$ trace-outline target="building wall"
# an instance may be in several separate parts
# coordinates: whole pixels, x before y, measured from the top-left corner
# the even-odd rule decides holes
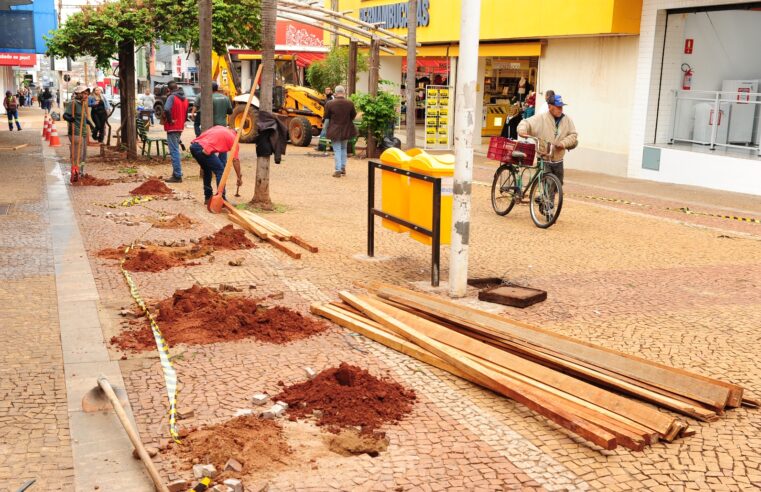
[[[637,61],[634,98],[632,110],[630,146],[627,173],[631,177],[646,177],[653,180],[657,177],[652,171],[646,172],[642,169],[642,159],[644,144],[654,144],[661,73],[661,61],[664,55],[664,44],[667,9],[702,7],[712,5],[730,5],[739,3],[735,0],[643,0],[639,42],[639,52]],[[706,178],[704,186],[710,186],[712,182]],[[754,161],[747,162],[758,167],[758,163]],[[677,43],[671,39],[669,44]],[[684,172],[691,172],[686,167]],[[683,40],[678,43],[683,46]]]
[[[636,69],[639,40],[637,36],[620,36],[616,37],[562,38],[549,40],[539,61],[538,86],[538,98],[543,100],[545,91],[551,89],[560,94],[568,104],[566,112],[573,120],[579,133],[579,148],[568,153],[565,161],[568,168],[587,170],[622,176],[626,175],[629,148],[630,126],[635,85],[632,76]]]
[[[381,56],[379,71],[379,79],[391,81],[393,86],[381,86],[381,89],[400,95],[400,88],[402,81],[402,57]],[[356,86],[357,92],[369,92],[369,72],[363,72],[358,74],[358,78]]]

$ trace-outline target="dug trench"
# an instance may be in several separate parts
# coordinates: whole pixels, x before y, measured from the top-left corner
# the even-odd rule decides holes
[[[272,397],[272,401],[284,401],[289,404],[285,420],[267,420],[255,415],[240,416],[222,423],[188,430],[179,444],[171,443],[165,448],[164,458],[175,470],[188,471],[196,464],[213,464],[219,473],[215,483],[231,477],[246,480],[268,478],[280,473],[306,468],[330,467],[332,471],[342,466],[344,457],[366,454],[375,457],[388,450],[389,440],[381,429],[398,422],[411,412],[416,400],[415,393],[390,379],[377,377],[357,366],[342,363],[337,367],[326,369],[310,380],[285,387],[281,393]],[[236,467],[226,466],[230,460],[240,465]]]
[[[158,272],[178,266],[191,266],[200,264],[194,261],[209,255],[216,250],[239,250],[256,248],[256,246],[251,240],[247,238],[244,230],[236,229],[231,225],[227,225],[212,235],[201,238],[196,243],[186,246],[162,246],[147,242],[137,245],[127,253],[124,265],[125,270],[135,272]],[[125,256],[126,244],[115,248],[107,248],[96,253],[101,258],[121,261]]]
[[[215,289],[195,285],[188,289],[177,290],[172,296],[157,303],[152,309],[163,335],[171,347],[177,344],[207,344],[252,338],[267,343],[283,344],[302,339],[321,333],[330,327],[325,323],[282,306],[266,307],[254,298],[238,296],[227,296]],[[129,322],[134,325],[111,339],[111,343],[122,350],[137,352],[155,349],[154,337],[146,319],[141,317]]]

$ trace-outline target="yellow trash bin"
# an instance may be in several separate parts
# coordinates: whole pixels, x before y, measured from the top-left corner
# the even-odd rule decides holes
[[[409,177],[387,171],[381,171],[381,210],[402,219],[409,221],[409,202],[410,196],[409,181]],[[382,153],[380,157],[381,163],[407,170],[409,162],[412,158],[400,149],[394,148],[389,148]],[[410,229],[385,219],[382,219],[382,226],[390,230],[397,232],[404,232]]]
[[[423,152],[415,156],[408,164],[411,171],[430,176],[442,178],[441,183],[440,244],[449,244],[451,240],[452,204],[454,162],[450,163],[443,162],[438,158],[443,156],[433,156]],[[433,195],[433,183],[410,178],[410,200],[409,204],[410,212],[410,221],[428,229],[432,229]],[[410,230],[410,237],[426,245],[432,244],[432,238]]]

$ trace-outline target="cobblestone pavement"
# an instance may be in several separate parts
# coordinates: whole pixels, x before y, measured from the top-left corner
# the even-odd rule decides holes
[[[0,179],[4,184],[0,199],[0,205],[9,206],[7,212],[0,211],[0,292],[0,324],[4,348],[0,353],[0,491],[16,491],[25,480],[37,479],[32,490],[72,490],[74,472],[73,468],[61,345],[59,333],[55,275],[45,187],[45,169],[40,150],[38,131],[24,131],[11,134],[4,132],[0,135],[1,146],[30,144],[17,152],[0,151]]]
[[[345,361],[360,364],[376,374],[387,374],[419,392],[413,415],[386,429],[391,441],[389,451],[377,457],[344,458],[322,452],[297,424],[285,424],[297,459],[285,471],[248,480],[268,479],[271,490],[492,490],[544,488],[550,490],[745,490],[761,486],[761,421],[754,411],[738,408],[711,425],[691,421],[697,435],[669,444],[656,444],[642,453],[594,449],[521,406],[336,327],[322,335],[281,347],[250,341],[171,347],[180,381],[180,405],[194,408],[195,416],[186,426],[220,422],[231,417],[257,390],[276,391],[276,381],[301,382],[305,365],[319,370]],[[664,213],[576,198],[568,199],[559,222],[549,230],[535,229],[524,205],[503,218],[490,210],[487,186],[474,187],[470,276],[499,276],[548,291],[548,300],[524,310],[481,304],[470,296],[465,302],[572,336],[742,384],[752,394],[761,395],[761,371],[756,362],[761,310],[761,225]],[[365,260],[366,163],[350,159],[347,178],[331,178],[332,160],[310,149],[289,149],[289,156],[272,170],[273,199],[286,210],[268,217],[320,247],[320,253],[293,260],[268,246],[242,252],[218,252],[197,266],[133,275],[144,298],[157,300],[193,284],[233,283],[262,297],[283,291],[283,300],[273,301],[306,312],[311,301],[335,299],[337,290],[351,288],[357,281],[384,281],[425,287],[429,276],[429,248],[378,227],[375,260]],[[136,239],[188,239],[207,234],[226,224],[225,217],[208,214],[200,203],[201,187],[195,163],[187,163],[184,182],[174,189],[192,194],[192,199],[153,200],[144,206],[112,210],[96,204],[120,201],[136,183],[72,189],[74,204],[103,307],[106,339],[120,330],[118,310],[132,303],[115,263],[97,258],[94,252]],[[157,356],[152,353],[127,356],[120,364],[143,440],[152,443],[166,436],[166,399]],[[145,217],[180,211],[199,222],[191,231],[176,231],[121,225],[105,217],[106,212],[126,212]],[[245,185],[238,200],[246,200],[253,192],[253,147],[243,147]],[[90,163],[88,171],[102,178],[122,176],[120,163]],[[137,166],[140,173],[168,175],[169,165],[160,162]],[[157,460],[166,478],[189,477],[189,471],[172,469],[160,454]],[[442,249],[442,279],[447,277],[448,251]],[[636,197],[657,209],[668,201]],[[245,257],[243,267],[227,266],[228,259]],[[572,183],[568,193],[593,194]],[[124,355],[110,348],[114,360]]]

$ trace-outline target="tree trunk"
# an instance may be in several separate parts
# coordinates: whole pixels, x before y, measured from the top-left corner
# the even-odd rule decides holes
[[[136,112],[136,93],[135,82],[136,78],[135,65],[135,48],[133,40],[126,40],[118,46],[120,97],[121,128],[120,133],[121,143],[127,151],[127,157],[133,159],[137,157]]]
[[[347,83],[347,96],[353,95],[356,91],[357,69],[358,47],[358,42],[352,40],[349,44],[349,52]]]
[[[408,23],[407,56],[406,100],[406,148],[409,149],[416,147],[416,89],[415,85],[416,63],[416,46],[417,10],[417,0],[409,0],[408,5],[407,17]]]
[[[368,82],[370,95],[374,98],[377,96],[379,86],[380,42],[378,38],[374,36],[372,37],[370,45],[370,65]],[[367,158],[378,158],[377,144],[377,140],[372,129],[367,137]]]
[[[262,62],[263,66],[260,86],[259,111],[272,112],[272,100],[274,77],[274,59],[276,28],[276,0],[262,0],[261,10],[263,30],[262,43]],[[258,207],[272,209],[272,203],[269,192],[269,179],[270,157],[257,157],[255,192],[251,202]]]
[[[202,132],[212,127],[213,123],[212,94],[212,4],[211,0],[199,0],[198,4],[199,8],[199,31],[200,35],[199,44],[200,59],[199,68],[199,79],[201,91],[200,98],[201,124]]]

